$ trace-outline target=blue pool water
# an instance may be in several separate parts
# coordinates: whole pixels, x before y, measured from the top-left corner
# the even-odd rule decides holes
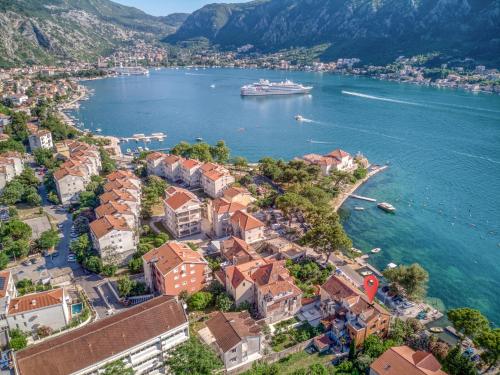
[[[430,272],[429,295],[443,307],[471,306],[478,308],[498,325],[500,321],[500,303],[496,293],[500,288],[500,144],[500,96],[393,83],[362,78],[312,73],[226,69],[192,70],[165,70],[151,72],[150,77],[125,77],[86,82],[96,93],[74,114],[91,129],[101,128],[104,134],[124,136],[140,133],[166,132],[169,136],[165,142],[148,144],[150,148],[168,147],[182,140],[193,142],[198,136],[211,143],[224,138],[232,150],[233,155],[241,155],[255,161],[264,156],[270,156],[288,159],[311,152],[324,153],[339,147],[354,154],[360,150],[374,163],[390,163],[390,168],[374,178],[361,188],[357,193],[393,203],[398,210],[396,215],[387,215],[372,204],[349,201],[342,207],[349,213],[345,226],[355,245],[365,251],[379,246],[383,250],[372,258],[373,264],[382,269],[389,263],[420,263]],[[277,79],[289,78],[315,87],[311,96],[260,98],[242,98],[239,94],[239,87],[260,78]],[[293,119],[297,113],[312,121],[299,123]],[[365,205],[366,211],[352,211],[354,205]],[[123,148],[136,148],[140,144],[130,143]]]

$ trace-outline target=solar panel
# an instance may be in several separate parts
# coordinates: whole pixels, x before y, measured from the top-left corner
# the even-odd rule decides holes
[[[4,277],[0,277],[0,290],[3,290],[5,285],[6,278]]]

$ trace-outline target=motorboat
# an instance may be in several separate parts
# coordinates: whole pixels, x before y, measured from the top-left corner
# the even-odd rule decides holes
[[[369,251],[374,254],[380,253],[379,252],[383,249],[379,248],[373,248],[373,249]]]

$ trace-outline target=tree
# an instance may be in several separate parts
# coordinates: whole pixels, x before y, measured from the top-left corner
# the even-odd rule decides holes
[[[128,264],[129,271],[134,274],[139,273],[143,271],[143,262],[141,257],[137,257],[130,260]]]
[[[60,242],[59,233],[53,229],[43,232],[38,240],[38,245],[40,248],[45,250],[53,248]]]
[[[445,359],[447,355],[449,350],[449,346],[445,343],[436,339],[435,340],[431,340],[429,343],[428,350],[441,362]],[[436,336],[432,336],[430,337],[434,337]]]
[[[85,234],[89,232],[89,218],[83,215],[80,215],[74,220],[73,225],[75,229],[75,231],[79,234]]]
[[[190,296],[187,302],[189,309],[194,310],[202,310],[206,308],[211,302],[213,298],[212,294],[208,292],[199,291]]]
[[[307,209],[310,204],[308,200],[302,196],[296,193],[292,192],[286,192],[286,193],[278,197],[275,202],[276,207],[283,212],[284,215],[291,221],[294,215],[303,210]]]
[[[42,338],[47,337],[51,335],[53,331],[52,328],[51,328],[47,326],[39,326],[37,329],[37,335]]]
[[[350,343],[349,350],[348,358],[351,360],[355,358],[356,356],[356,340],[354,339],[352,339]]]
[[[60,202],[59,198],[56,192],[54,191],[49,191],[47,199],[52,203],[55,204],[59,204]]]
[[[3,224],[0,228],[0,238],[4,239],[8,237],[12,240],[30,240],[32,233],[31,227],[27,224],[17,219],[13,219]]]
[[[85,258],[83,262],[83,266],[88,270],[95,273],[100,273],[102,272],[102,268],[103,266],[102,261],[99,257],[95,256],[90,256],[86,258]]]
[[[74,241],[70,244],[70,250],[74,253],[75,253],[77,257],[79,262],[83,261],[87,253],[90,251],[91,245],[89,238],[87,234],[85,234],[80,236]]]
[[[316,363],[309,366],[309,375],[329,375],[329,372],[325,366],[319,363]]]
[[[133,282],[129,277],[125,276],[120,278],[117,282],[118,292],[119,292],[119,296],[123,298],[129,296],[131,293],[133,286]]]
[[[10,348],[16,351],[19,350],[24,349],[27,345],[27,338],[25,333],[18,329],[14,329],[10,331],[10,335],[9,344]]]
[[[399,288],[403,290],[407,297],[413,300],[420,300],[425,298],[429,276],[425,269],[417,263],[415,263],[409,266],[401,265],[395,268],[384,270],[383,274],[385,278]]]
[[[331,254],[332,253],[337,250],[348,251],[352,248],[352,242],[345,232],[341,224],[337,215],[331,215],[323,221],[314,225],[305,235],[302,239],[303,243],[308,244],[323,253],[327,254],[327,259],[329,259]]]
[[[219,140],[214,147],[210,147],[210,152],[213,159],[219,163],[223,164],[227,162],[229,160],[230,152],[229,148],[227,146],[223,140]]]
[[[25,112],[14,112],[11,117],[11,122],[6,128],[5,132],[11,136],[14,140],[22,143],[27,141],[28,135],[28,130],[27,126],[28,116]]]
[[[30,186],[24,192],[22,200],[26,202],[29,205],[34,207],[39,206],[41,205],[42,201],[42,199],[38,193],[37,189],[31,186]]]
[[[353,174],[356,179],[359,180],[366,178],[368,172],[367,169],[359,166],[358,167],[354,172]]]
[[[465,337],[464,336],[474,339],[483,331],[489,328],[489,323],[488,319],[481,314],[479,310],[474,309],[470,308],[459,308],[455,309],[452,309],[447,312],[447,317],[452,323],[454,327],[462,336],[462,341]]]
[[[105,366],[104,369],[103,375],[134,375],[135,372],[134,372],[132,368],[126,366],[122,360],[117,360],[115,361],[110,363]]]
[[[229,311],[231,308],[233,304],[233,300],[225,293],[221,293],[217,295],[216,300],[216,308],[221,311]]]
[[[115,275],[118,267],[116,265],[110,264],[105,264],[107,265],[103,265],[102,272],[103,275],[107,277],[111,277]]]
[[[199,143],[197,143],[191,146],[191,149],[189,157],[196,159],[203,162],[209,162],[213,160],[212,154],[211,152],[212,148],[207,143],[203,142]]]
[[[0,270],[2,270],[6,268],[9,262],[9,257],[5,251],[0,251]]]
[[[191,336],[189,340],[178,346],[170,352],[168,358],[165,362],[170,372],[176,375],[194,375],[209,374],[213,373],[222,366],[222,364],[218,356],[208,347],[202,344],[195,336]]]
[[[487,369],[483,372],[486,373],[494,366],[499,362],[500,358],[500,328],[493,329],[487,329],[482,331],[477,337],[475,341],[478,346],[482,349],[482,353],[480,355],[482,360],[487,367]]]
[[[114,171],[117,169],[116,164],[116,162],[112,159],[111,158],[108,152],[102,147],[101,146],[99,150],[100,154],[102,167],[102,172],[105,174],[109,174],[109,173]]]
[[[237,167],[243,168],[248,166],[248,160],[245,158],[240,156],[236,156],[232,161],[232,162],[236,168]]]
[[[473,363],[468,357],[464,356],[460,349],[460,345],[458,344],[451,349],[446,357],[443,362],[443,369],[450,375],[476,375],[477,372]]]
[[[338,188],[341,185],[347,182],[350,182],[352,176],[349,172],[343,171],[335,171],[333,172],[332,172],[330,176],[331,176],[334,187],[334,188]]]
[[[37,164],[45,167],[48,169],[53,169],[58,165],[57,160],[53,157],[53,153],[51,149],[41,148],[37,148],[33,153],[35,161]]]

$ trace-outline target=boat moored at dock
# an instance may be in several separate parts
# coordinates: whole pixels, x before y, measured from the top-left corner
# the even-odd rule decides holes
[[[390,203],[384,202],[382,202],[378,204],[377,207],[389,213],[394,213],[396,210],[396,208],[392,205]]]

